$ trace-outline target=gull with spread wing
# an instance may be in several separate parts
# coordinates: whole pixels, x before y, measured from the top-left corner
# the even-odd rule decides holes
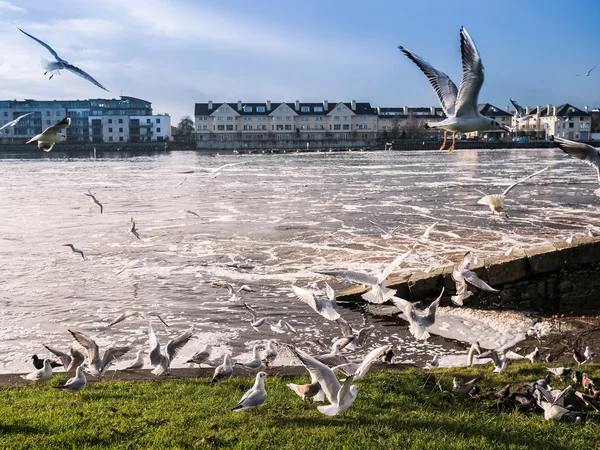
[[[82,250],[75,248],[73,244],[64,244],[61,246],[66,246],[70,248],[73,253],[77,253],[81,255],[82,259],[85,260],[84,252]]]
[[[45,348],[59,358],[66,372],[69,372],[75,368],[79,367],[84,361],[85,357],[82,353],[75,349],[70,348],[70,355],[63,352],[50,347],[44,344]]]
[[[231,297],[227,300],[234,303],[239,303],[242,298],[241,291],[250,292],[254,292],[253,289],[246,285],[243,285],[238,288],[234,288],[233,284],[228,283],[218,282],[213,282],[212,285],[218,287],[228,289],[228,293]]]
[[[371,220],[369,220],[370,223],[384,233],[380,236],[384,239],[391,239],[396,231],[400,228],[403,224],[398,225],[395,227],[391,229],[383,225]]]
[[[488,195],[480,191],[478,191],[485,195],[476,203],[483,205],[487,205],[491,209],[493,217],[493,222],[497,223],[495,215],[496,214],[504,213],[504,216],[507,220],[509,217],[504,208],[504,201],[505,197],[514,187],[523,182],[531,178],[544,172],[550,168],[548,167],[545,168],[527,176],[519,180],[511,185],[500,194],[496,194]]]
[[[42,57],[42,65],[46,71],[44,74],[45,76],[49,71],[51,74],[49,78],[50,80],[56,72],[60,74],[60,70],[67,70],[85,79],[100,88],[108,92],[109,91],[90,75],[81,69],[69,63],[60,57],[54,49],[44,42],[19,28],[17,29],[41,45],[49,51],[55,59],[55,61],[49,61]]]
[[[180,171],[179,174],[189,174],[198,172],[202,173],[206,173],[210,176],[214,178],[215,178],[220,175],[223,170],[224,169],[230,167],[236,166],[242,164],[244,164],[240,162],[236,163],[233,163],[225,164],[216,168],[209,168],[194,170]]]
[[[468,250],[458,268],[453,270],[452,275],[452,279],[455,281],[456,285],[457,296],[450,297],[452,301],[459,306],[463,306],[463,300],[473,295],[473,291],[467,291],[468,285],[475,286],[481,290],[491,292],[501,292],[498,290],[493,288],[478,277],[476,273],[469,269],[473,259],[473,255],[471,251]]]
[[[293,285],[292,288],[297,298],[311,307],[316,312],[328,320],[335,320],[340,318],[340,314],[336,311],[336,295],[334,289],[328,284],[326,283],[326,292],[327,298],[319,297],[316,293]]]
[[[368,337],[372,334],[375,329],[375,325],[369,325],[367,326],[365,322],[363,327],[358,330],[354,329],[346,320],[341,317],[339,317],[336,321],[341,331],[342,337],[335,340],[333,344],[339,343],[341,348],[345,348],[351,351],[364,346]]]
[[[186,345],[193,335],[193,327],[174,338],[168,342],[165,353],[161,351],[161,347],[154,332],[151,321],[149,321],[149,338],[150,360],[151,365],[155,367],[154,368],[151,373],[155,375],[170,374],[169,370],[171,362],[172,362],[182,348]]]
[[[425,340],[429,338],[430,336],[426,329],[435,323],[435,316],[437,307],[438,307],[445,289],[442,287],[442,291],[436,300],[432,302],[426,310],[417,310],[412,302],[396,297],[392,297],[392,301],[396,307],[400,309],[404,313],[404,317],[409,323],[409,331],[416,339]]]
[[[515,108],[516,112],[516,121],[520,124],[524,123],[524,122],[532,117],[531,113],[527,115],[525,109],[521,106],[512,98],[510,98],[511,103],[512,103]]]
[[[576,76],[586,76],[586,77],[590,76],[591,72],[597,67],[595,66],[586,72],[580,74],[576,74]]]
[[[16,126],[19,122],[19,121],[28,116],[35,113],[31,112],[29,113],[28,113],[21,115],[15,119],[6,123],[6,124],[0,127],[0,131],[8,127],[12,127]]]
[[[600,182],[600,151],[590,145],[561,138],[552,135],[551,139],[559,148],[572,157],[578,159],[595,168],[598,175],[598,179]],[[597,189],[594,193],[598,196],[600,196],[600,189]]]
[[[452,132],[452,145],[449,149],[450,153],[454,150],[456,133],[465,133],[477,131],[511,131],[509,127],[500,124],[495,120],[480,114],[478,106],[478,96],[484,80],[484,70],[480,55],[472,39],[465,28],[461,26],[460,35],[463,73],[459,89],[447,75],[433,67],[429,62],[402,46],[398,47],[406,56],[416,64],[427,77],[437,95],[438,99],[447,118],[438,122],[428,122],[425,127],[444,129],[444,141],[440,150],[444,149],[446,144],[448,131]]]
[[[131,317],[137,316],[144,320],[147,320],[143,313],[136,311],[127,310],[122,313],[110,323],[109,323],[108,327],[111,327]],[[169,326],[158,312],[150,312],[146,315],[158,318],[165,327],[169,329]]]
[[[56,124],[47,128],[41,133],[31,138],[26,144],[37,142],[38,148],[46,152],[50,152],[56,143],[65,141],[67,138],[66,134],[60,132],[70,126],[71,118],[67,117]]]
[[[77,342],[87,350],[88,354],[88,364],[87,371],[95,377],[100,378],[113,363],[115,361],[131,350],[130,346],[118,347],[111,347],[106,350],[102,358],[100,358],[99,348],[95,341],[88,336],[80,332],[68,330]]]
[[[103,206],[97,199],[94,194],[91,193],[91,190],[88,190],[88,193],[84,193],[84,195],[90,197],[91,204],[92,203],[93,203],[99,206],[101,214],[103,214]]]
[[[354,375],[354,380],[356,381],[362,379],[366,375],[373,363],[379,359],[392,349],[393,345],[389,344],[373,350],[367,354],[361,363],[352,362],[334,367],[331,369],[335,372],[342,372],[344,375],[349,376]]]
[[[349,375],[341,386],[332,369],[303,352],[291,346],[290,349],[306,368],[310,374],[312,379],[317,381],[320,385],[325,395],[331,404],[324,406],[318,406],[317,409],[322,413],[329,416],[334,416],[345,412],[352,404],[355,400],[359,389],[358,386],[352,385],[354,379],[354,375]]]
[[[361,296],[362,298],[371,303],[380,304],[386,302],[397,292],[393,289],[388,289],[385,284],[387,277],[412,253],[412,249],[407,252],[399,256],[380,273],[376,276],[364,274],[359,272],[349,270],[339,271],[330,271],[316,272],[320,274],[340,278],[370,286],[372,288]]]

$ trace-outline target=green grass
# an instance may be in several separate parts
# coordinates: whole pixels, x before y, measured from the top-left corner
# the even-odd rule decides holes
[[[308,377],[270,377],[266,379],[268,402],[257,410],[234,413],[229,411],[254,381],[247,378],[233,378],[227,382],[213,385],[206,379],[176,379],[140,382],[95,382],[78,394],[67,394],[51,388],[65,378],[57,377],[45,385],[0,387],[0,448],[66,448],[81,449],[105,447],[128,449],[206,448],[281,449],[427,449],[431,448],[514,449],[577,449],[598,448],[600,435],[599,425],[590,421],[583,427],[544,420],[542,416],[497,411],[493,402],[476,404],[464,401],[451,392],[453,375],[462,381],[482,375],[481,387],[499,389],[510,382],[515,389],[545,375],[544,365],[512,365],[504,374],[492,375],[490,366],[485,367],[437,370],[427,382],[428,373],[417,369],[399,371],[371,372],[357,384],[361,387],[356,402],[343,416],[327,417],[318,412],[314,405],[306,404],[284,385],[289,382],[307,382]],[[600,365],[585,367],[590,376],[600,376]],[[557,381],[552,384],[562,388],[565,384]]]

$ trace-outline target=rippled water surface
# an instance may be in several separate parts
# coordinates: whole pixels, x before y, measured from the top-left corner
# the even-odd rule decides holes
[[[491,151],[423,152],[363,152],[265,155],[203,155],[193,152],[176,152],[150,157],[95,159],[55,159],[31,160],[0,159],[0,372],[28,370],[31,353],[45,354],[42,342],[67,350],[72,341],[66,329],[75,329],[95,337],[100,345],[129,343],[142,349],[147,347],[147,325],[140,319],[130,319],[109,330],[106,325],[123,310],[160,311],[172,326],[168,331],[156,325],[159,341],[165,341],[194,324],[196,339],[182,351],[176,366],[205,342],[214,343],[215,357],[232,350],[234,357],[248,353],[254,343],[263,344],[272,334],[268,329],[258,332],[249,327],[246,310],[227,302],[226,292],[211,285],[212,280],[249,284],[255,291],[245,294],[245,300],[254,305],[261,316],[284,317],[298,328],[298,335],[280,337],[282,341],[302,343],[317,336],[328,342],[338,333],[335,324],[327,324],[311,310],[291,296],[291,283],[314,288],[323,286],[324,278],[313,272],[341,268],[375,271],[407,249],[429,224],[440,221],[429,238],[408,260],[403,269],[420,269],[457,260],[471,247],[480,257],[565,238],[573,233],[585,233],[588,227],[600,228],[600,199],[592,194],[597,187],[594,170],[556,150],[495,150]],[[435,336],[429,344],[415,343],[404,324],[375,318],[378,327],[371,344],[390,341],[400,347],[400,361],[421,360],[438,351],[464,353],[464,345]],[[499,193],[514,181],[547,165],[552,169],[510,192],[506,202],[510,218],[494,225],[488,208],[476,204],[481,192]],[[391,226],[401,224],[396,237],[385,241],[367,219]],[[199,172],[184,175],[177,172],[216,167],[236,161],[242,164],[226,168],[216,179]],[[341,315],[357,327],[362,319],[358,310],[340,307]],[[84,194],[89,188],[106,207],[103,216]],[[141,241],[127,233],[130,216],[136,219]],[[86,261],[61,244],[71,243],[86,252]],[[195,211],[199,218],[184,211]]]

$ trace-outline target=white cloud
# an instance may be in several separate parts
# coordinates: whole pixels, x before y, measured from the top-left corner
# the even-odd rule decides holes
[[[6,9],[17,12],[26,12],[26,9],[17,6],[7,1],[0,1],[0,9]]]

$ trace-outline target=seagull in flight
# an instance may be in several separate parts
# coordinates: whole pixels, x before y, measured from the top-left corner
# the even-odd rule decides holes
[[[99,206],[101,214],[103,214],[103,206],[97,199],[94,194],[93,195],[89,189],[88,192],[89,193],[84,193],[84,195],[90,197],[90,201],[95,204]]]
[[[42,66],[46,69],[45,76],[49,71],[51,74],[49,78],[50,80],[56,72],[60,74],[60,70],[67,70],[85,79],[100,88],[108,92],[110,92],[90,75],[81,69],[69,63],[60,57],[55,50],[54,50],[47,44],[41,40],[18,28],[21,32],[40,44],[50,52],[55,59],[55,61],[49,61],[44,58],[42,60]]]
[[[318,313],[326,319],[332,321],[340,318],[340,314],[336,310],[336,294],[332,287],[326,283],[326,290],[327,298],[317,297],[314,292],[293,285],[292,288],[297,298],[311,307],[314,311]]]
[[[228,283],[216,282],[211,283],[218,287],[228,289],[228,293],[231,297],[227,300],[234,303],[239,303],[242,298],[241,292],[243,291],[250,292],[254,292],[253,289],[246,285],[243,285],[238,288],[234,288],[232,284]]]
[[[136,227],[136,224],[132,216],[131,218],[131,225],[128,231],[129,231],[130,234],[132,234],[139,239],[140,239],[140,237],[138,231]]]
[[[493,222],[497,223],[495,215],[496,213],[500,214],[500,213],[504,212],[504,216],[507,220],[509,217],[504,208],[504,201],[506,194],[516,186],[532,177],[533,177],[542,173],[549,169],[547,166],[546,168],[529,175],[519,180],[510,186],[500,194],[485,195],[476,203],[483,205],[488,205],[492,212],[493,216]],[[482,193],[484,192],[478,191]]]
[[[10,126],[11,127],[13,127],[17,125],[20,120],[32,114],[34,114],[35,113],[32,112],[22,115],[0,127],[0,131]]]
[[[550,138],[559,148],[569,155],[584,162],[589,165],[595,168],[598,175],[599,183],[600,181],[600,151],[590,145],[565,139],[554,136]],[[600,197],[600,189],[596,189],[595,194]]]
[[[65,371],[69,372],[73,369],[80,366],[85,360],[85,356],[79,351],[71,347],[70,350],[70,355],[58,350],[52,348],[44,344],[44,347],[56,356],[58,357],[64,367]]]
[[[61,131],[69,127],[72,119],[68,117],[58,123],[45,129],[41,134],[35,136],[25,143],[28,144],[37,141],[38,148],[43,151],[50,152],[56,143],[65,141],[67,138],[65,134],[61,133]]]
[[[521,106],[512,98],[510,98],[511,103],[512,103],[516,110],[516,121],[520,124],[524,123],[527,120],[533,116],[530,114],[526,114],[525,109]]]
[[[76,248],[75,248],[73,244],[63,244],[63,246],[65,246],[70,247],[73,253],[79,253],[81,256],[84,261],[85,259],[84,253],[83,251]]]
[[[396,231],[400,228],[403,224],[398,225],[395,227],[391,229],[383,225],[371,220],[369,220],[369,224],[370,223],[384,233],[380,236],[384,239],[391,239]]]
[[[243,164],[242,162],[237,162],[239,163],[231,163],[220,166],[216,168],[208,168],[195,170],[191,170],[178,172],[180,174],[189,174],[198,172],[202,173],[206,173],[213,178],[215,178],[220,175],[223,169]]]
[[[344,279],[365,285],[371,286],[371,289],[362,295],[362,298],[371,303],[380,304],[386,302],[394,295],[396,291],[392,289],[388,289],[385,284],[386,278],[412,253],[412,249],[398,257],[381,272],[377,276],[369,275],[358,272],[348,270],[342,271],[332,271],[316,272],[320,274]]]
[[[392,297],[392,301],[396,307],[400,309],[404,313],[404,317],[409,323],[409,331],[416,339],[423,340],[429,339],[430,335],[425,328],[432,326],[435,322],[435,316],[437,307],[438,307],[445,289],[442,287],[442,291],[436,300],[430,304],[426,310],[420,310],[416,309],[413,303],[398,297]]]
[[[128,318],[132,317],[137,316],[145,320],[146,318],[142,312],[136,311],[131,311],[127,310],[122,313],[116,318],[108,325],[109,328],[123,321]],[[151,312],[146,314],[149,316],[157,317],[167,329],[169,326],[158,312]]]
[[[88,336],[80,332],[68,330],[74,338],[74,339],[88,351],[88,360],[89,364],[88,371],[94,376],[101,377],[114,361],[120,358],[128,352],[130,351],[131,347],[111,347],[106,350],[102,358],[100,358],[99,348],[95,341]]]
[[[457,296],[450,297],[452,301],[459,306],[463,306],[463,300],[473,295],[473,292],[467,290],[468,284],[476,287],[482,290],[490,292],[499,292],[499,290],[494,289],[478,277],[476,273],[470,270],[470,266],[473,260],[473,255],[471,251],[468,251],[465,255],[458,268],[453,270],[452,277],[456,284]]]
[[[460,32],[462,63],[463,73],[460,85],[458,89],[449,76],[433,67],[429,62],[404,47],[400,46],[399,49],[411,60],[416,64],[427,77],[437,95],[443,110],[447,117],[444,121],[436,122],[430,122],[426,123],[426,128],[439,128],[444,130],[444,141],[440,151],[445,149],[448,131],[452,132],[452,144],[448,151],[454,151],[456,133],[465,133],[477,131],[504,131],[511,132],[510,128],[480,114],[478,106],[478,96],[484,80],[484,71],[480,55],[472,39],[465,28],[461,27]]]
[[[590,76],[590,74],[596,67],[595,65],[594,67],[589,70],[589,71],[579,74],[575,75],[578,76],[586,76],[586,77]]]

